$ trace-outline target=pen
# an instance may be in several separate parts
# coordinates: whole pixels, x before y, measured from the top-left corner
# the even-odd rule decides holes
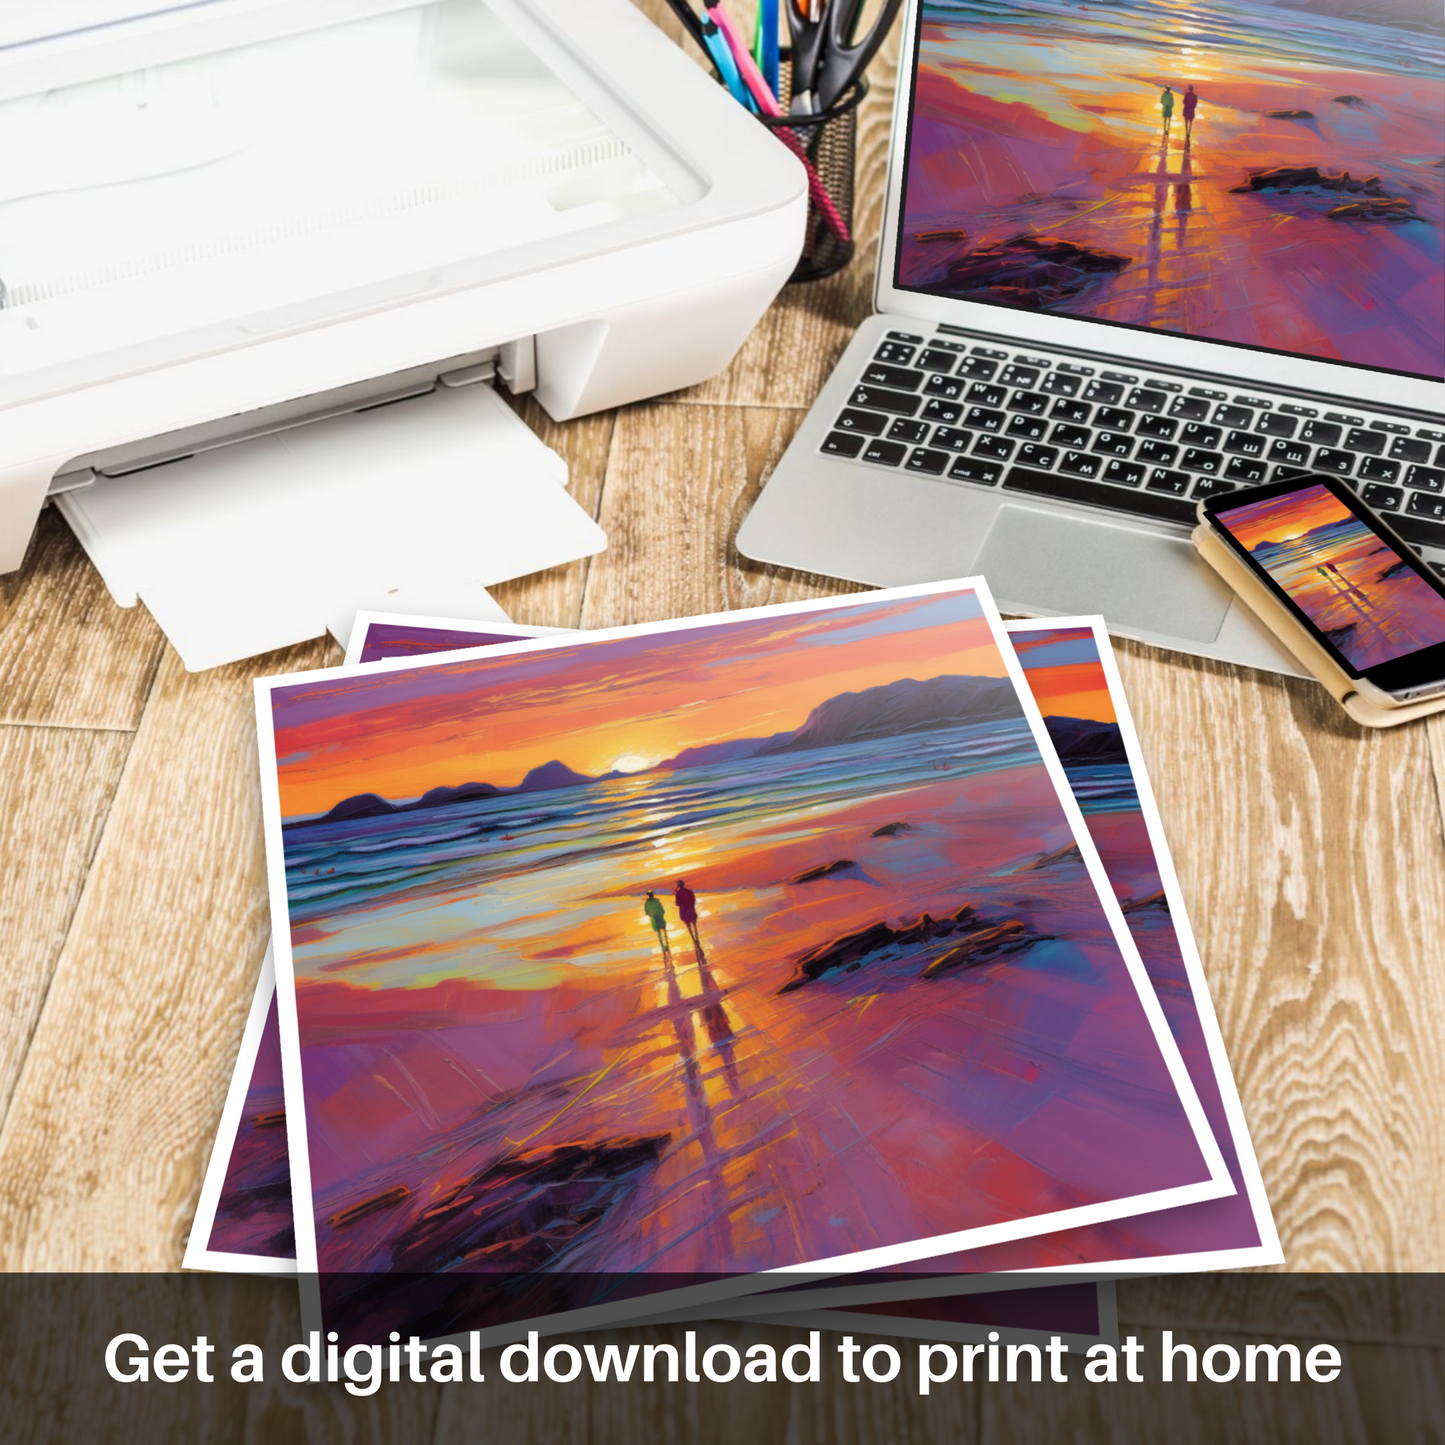
[[[753,53],[764,80],[773,94],[777,96],[779,92],[779,81],[778,0],[759,0],[756,13]]]

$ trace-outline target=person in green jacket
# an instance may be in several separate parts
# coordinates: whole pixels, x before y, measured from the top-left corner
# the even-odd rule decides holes
[[[1159,107],[1161,111],[1163,120],[1163,130],[1166,136],[1170,129],[1175,98],[1171,88],[1166,85],[1159,99]]]
[[[670,957],[670,946],[667,934],[667,921],[663,904],[650,889],[644,902],[644,911],[656,935],[664,956]]]

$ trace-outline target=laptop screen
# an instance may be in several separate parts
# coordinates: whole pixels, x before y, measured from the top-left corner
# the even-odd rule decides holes
[[[1445,9],[1434,0],[921,0],[894,283],[902,289],[1437,379],[1445,375]]]

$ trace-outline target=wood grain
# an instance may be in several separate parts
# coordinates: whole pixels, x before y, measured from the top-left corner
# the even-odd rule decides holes
[[[256,674],[318,665],[336,650],[320,643],[233,667],[189,675],[169,648],[130,752],[0,1134],[0,1269],[162,1269],[178,1267],[269,925],[265,888],[250,681]]]
[[[23,1063],[131,743],[129,733],[9,726],[0,727],[0,856],[6,863],[0,874],[0,934],[5,962],[0,972],[0,1121],[4,1116]]]
[[[54,509],[44,510],[25,562],[18,572],[0,576],[0,723],[22,723],[80,728],[134,730],[163,645],[161,633],[143,607],[124,609],[115,606],[98,573],[90,566],[74,536]]]

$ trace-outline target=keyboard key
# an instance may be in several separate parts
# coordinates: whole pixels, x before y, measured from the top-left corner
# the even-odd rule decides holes
[[[1066,451],[1058,466],[1061,471],[1077,476],[1088,478],[1098,477],[1105,463],[1102,458],[1084,452]]]
[[[1353,428],[1346,434],[1344,445],[1347,449],[1371,456],[1379,456],[1384,450],[1387,438],[1380,432]]]
[[[1181,391],[1182,387],[1179,383],[1155,378],[1146,378],[1144,384],[1148,388],[1165,392],[1176,393]]]
[[[1178,456],[1178,448],[1171,444],[1150,439],[1140,443],[1135,454],[1137,460],[1150,465],[1171,466]]]
[[[1082,377],[1089,377],[1094,375],[1094,369],[1090,367],[1067,362],[1058,362],[1057,371],[1069,373]]]
[[[1167,417],[1146,415],[1139,418],[1135,429],[1136,435],[1167,440],[1171,440],[1176,434],[1179,423]]]
[[[1044,419],[1032,416],[1017,415],[1008,423],[1007,436],[1034,441],[1042,439],[1048,430],[1048,422]]]
[[[1436,453],[1434,464],[1438,467],[1445,467],[1445,444],[1442,444]]]
[[[1149,490],[1182,496],[1188,489],[1190,479],[1186,473],[1157,467],[1151,473],[1147,486]]]
[[[847,457],[856,457],[865,445],[866,438],[863,434],[833,431],[826,436],[820,449],[825,453]]]
[[[1095,413],[1094,424],[1101,428],[1117,432],[1129,432],[1135,419],[1134,413],[1122,408],[1107,406],[1099,406]]]
[[[1095,437],[1091,449],[1096,452],[1121,457],[1128,457],[1132,452],[1134,443],[1130,437],[1106,431],[1098,433]]]
[[[1257,409],[1269,409],[1274,405],[1270,400],[1248,395],[1237,395],[1232,399],[1236,405]]]
[[[1315,469],[1347,477],[1353,470],[1355,458],[1352,453],[1341,449],[1321,446],[1317,451],[1314,460]]]
[[[1294,468],[1305,468],[1309,461],[1310,447],[1298,441],[1278,438],[1271,442],[1268,456],[1271,461],[1278,462]]]
[[[1042,415],[1047,411],[1049,399],[1045,394],[1038,392],[1018,391],[1013,394],[1008,403],[1008,410],[1033,415]]]
[[[1192,497],[1199,499],[1235,490],[1234,484],[1215,477],[1202,477],[1196,481],[1191,492]]]
[[[1243,431],[1231,431],[1225,439],[1223,449],[1227,453],[1245,457],[1261,457],[1264,453],[1267,439],[1258,433]]]
[[[890,330],[885,334],[889,339],[916,345],[921,344],[924,340],[923,336],[896,330]]]
[[[1169,398],[1164,392],[1150,387],[1132,389],[1125,403],[1131,408],[1148,413],[1156,413],[1162,411]]]
[[[1235,456],[1228,461],[1223,474],[1227,478],[1235,482],[1248,483],[1262,482],[1265,478],[1268,468],[1265,462],[1254,458]]]
[[[1323,446],[1335,447],[1343,434],[1340,426],[1330,423],[1314,420],[1306,422],[1300,434],[1300,440]]]
[[[1422,427],[1417,429],[1416,435],[1421,438],[1429,441],[1445,443],[1445,432],[1429,428]]]
[[[1365,486],[1360,494],[1367,505],[1381,511],[1392,511],[1398,509],[1404,495],[1400,488],[1376,483]]]
[[[930,347],[919,354],[915,363],[916,366],[928,371],[949,374],[953,373],[959,362],[958,356],[951,351]]]
[[[1431,495],[1420,492],[1413,492],[1409,497],[1406,509],[1409,515],[1437,520],[1445,520],[1445,495]]]
[[[1254,412],[1250,409],[1240,405],[1222,404],[1215,408],[1213,420],[1219,426],[1229,428],[1248,428],[1254,421]]]
[[[1061,398],[1054,403],[1050,413],[1051,417],[1063,421],[1082,424],[1088,421],[1092,413],[1092,408],[1089,404],[1079,401]]]
[[[972,346],[971,351],[972,355],[995,360],[1008,360],[1008,353],[1002,350],[980,346]]]
[[[970,356],[959,363],[957,375],[972,379],[986,381],[992,380],[998,369],[997,361],[976,356]]]
[[[1103,479],[1110,483],[1133,487],[1140,485],[1143,481],[1146,474],[1146,468],[1136,462],[1113,459],[1108,462],[1103,474]]]
[[[881,435],[888,425],[888,417],[879,414],[853,410],[844,410],[835,423],[835,429],[843,431],[854,431],[869,435]]]
[[[1267,436],[1285,438],[1293,438],[1298,427],[1298,422],[1294,417],[1278,414],[1266,413],[1258,418],[1255,429],[1260,433]]]
[[[1058,423],[1053,430],[1049,440],[1069,448],[1080,449],[1087,447],[1091,438],[1091,433],[1088,429],[1064,423]]]
[[[1084,503],[1177,522],[1191,522],[1196,518],[1193,504],[1179,498],[1126,489],[1076,476],[1042,472],[1016,466],[1010,469],[1004,482],[1005,489]]]
[[[1189,391],[1189,396],[1197,398],[1203,398],[1214,401],[1222,401],[1227,400],[1227,393],[1220,391],[1200,386],[1192,386]]]
[[[1184,451],[1179,462],[1180,467],[1215,476],[1223,470],[1223,457],[1219,453],[1192,446]]]
[[[945,426],[941,426],[935,429],[931,443],[934,446],[961,453],[967,450],[977,434],[964,429]]]
[[[1270,480],[1276,482],[1295,480],[1312,475],[1312,471],[1307,467],[1280,465],[1274,467]]]
[[[1340,423],[1346,426],[1364,427],[1364,418],[1353,415],[1336,412],[1325,412],[1325,421]]]
[[[1121,384],[1098,379],[1089,382],[1083,394],[1086,400],[1111,405],[1117,403],[1123,395],[1125,388]]]
[[[1132,385],[1138,381],[1138,377],[1133,374],[1123,373],[1109,370],[1105,370],[1100,374],[1105,380]]]
[[[1005,367],[999,378],[1001,384],[1014,387],[1031,388],[1036,385],[1040,372],[1038,368],[1026,365],[1011,364]]]
[[[940,373],[932,373],[928,377],[924,390],[928,395],[951,400],[957,399],[963,395],[966,384],[961,378],[947,376]]]
[[[1403,424],[1377,419],[1369,423],[1371,429],[1391,434],[1409,435],[1409,428]]]
[[[1002,411],[991,410],[978,406],[971,406],[964,415],[964,424],[986,432],[1000,432],[1005,422],[1005,415]]]
[[[1397,437],[1392,441],[1388,454],[1390,458],[1406,462],[1423,463],[1429,461],[1432,448],[1427,442],[1409,438]]]
[[[1007,390],[1001,386],[976,382],[969,387],[965,399],[971,403],[991,407],[1001,406],[1008,396]]]
[[[1182,444],[1208,448],[1213,448],[1218,446],[1222,433],[1218,427],[1189,423],[1182,428],[1179,439]]]
[[[1387,483],[1393,483],[1399,475],[1400,466],[1398,462],[1368,456],[1361,462],[1358,472],[1359,479]]]
[[[927,438],[930,428],[926,421],[898,417],[887,430],[888,439],[899,440],[912,444],[921,443]]]
[[[974,446],[972,455],[1003,461],[1010,457],[1016,443],[999,437],[986,435],[979,437]]]
[[[924,473],[930,475],[942,475],[946,469],[951,458],[948,452],[919,447],[915,449],[908,458],[907,470]]]
[[[885,341],[874,354],[874,359],[881,362],[897,365],[907,365],[913,361],[915,354],[915,346],[893,341]]]
[[[960,457],[954,461],[948,474],[952,478],[988,485],[995,485],[1003,473],[1003,466],[997,463],[971,457],[965,458]]]
[[[1317,410],[1296,404],[1288,403],[1281,403],[1280,411],[1297,417],[1310,418],[1318,416]]]
[[[1406,471],[1404,480],[1406,487],[1437,493],[1445,489],[1445,470],[1421,466],[1411,466]]]
[[[1021,465],[1042,469],[1051,469],[1056,465],[1059,454],[1057,448],[1027,443],[1019,449],[1018,460]]]
[[[1047,369],[1051,362],[1047,359],[1020,353],[1015,355],[1013,359],[1016,364],[1027,367],[1032,367],[1042,370]]]
[[[917,390],[923,383],[924,375],[922,371],[873,362],[864,371],[862,378],[864,383],[896,388],[903,390]]]
[[[908,451],[904,444],[875,438],[869,441],[863,453],[862,460],[889,466],[897,466],[902,463]]]
[[[916,414],[921,404],[920,398],[913,394],[872,386],[859,385],[849,399],[851,406],[885,412],[896,415],[912,416]]]
[[[950,351],[960,356],[967,352],[969,348],[964,343],[939,337],[934,337],[929,344],[935,348]],[[981,348],[974,348],[975,352],[986,355],[992,355],[995,353],[983,352]],[[1000,357],[1004,353],[997,353]]]
[[[1390,517],[1391,526],[1409,542],[1416,546],[1423,546],[1427,545],[1439,548],[1445,548],[1445,525],[1421,517],[1411,516],[1404,513],[1396,513]]]
[[[1081,385],[1081,378],[1059,370],[1055,370],[1045,377],[1040,389],[1050,394],[1068,397],[1076,397]]]
[[[937,398],[931,398],[926,402],[921,415],[929,421],[951,424],[955,423],[962,417],[963,407]]]
[[[1194,396],[1177,396],[1169,407],[1169,415],[1187,421],[1202,421],[1210,415],[1211,407],[1207,401],[1202,398]]]

